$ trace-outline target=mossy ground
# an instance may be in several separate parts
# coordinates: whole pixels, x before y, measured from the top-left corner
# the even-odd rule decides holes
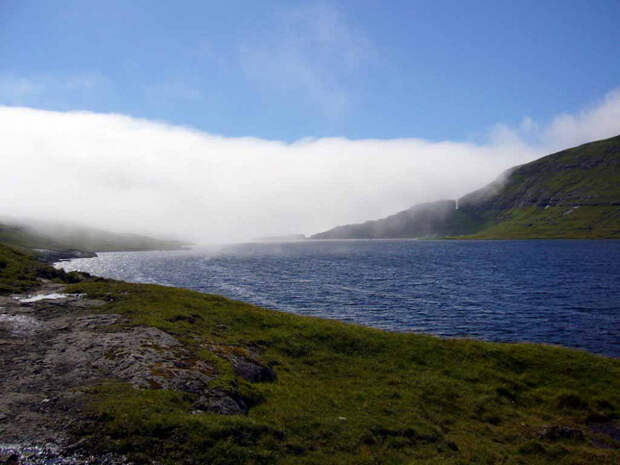
[[[0,243],[0,294],[24,292],[40,285],[39,277],[54,280],[61,282],[74,282],[79,279],[76,273],[66,273],[61,270],[57,270],[34,260],[28,250],[8,247]]]
[[[447,464],[486,463],[613,463],[620,458],[617,442],[589,431],[588,421],[616,421],[620,412],[620,362],[581,351],[534,344],[494,344],[461,339],[442,339],[425,335],[397,334],[336,322],[271,311],[216,296],[160,286],[106,282],[74,284],[70,290],[111,301],[102,311],[125,314],[133,324],[155,326],[176,336],[199,357],[217,357],[204,349],[206,343],[260,352],[263,361],[274,366],[279,379],[272,383],[247,383],[235,378],[224,359],[220,360],[218,381],[257,401],[247,417],[191,413],[192,395],[159,390],[135,390],[123,384],[103,384],[91,390],[91,410],[97,421],[94,429],[82,431],[103,449],[111,449],[145,459],[156,457],[164,463],[398,464],[403,463]],[[581,429],[586,439],[540,439],[540,431],[551,424]]]

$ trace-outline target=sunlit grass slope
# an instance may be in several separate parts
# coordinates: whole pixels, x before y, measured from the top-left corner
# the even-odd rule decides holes
[[[460,201],[463,210],[479,218],[483,225],[474,237],[485,238],[620,238],[620,136],[594,142],[553,154],[527,164],[514,168],[502,180],[464,197]]]
[[[583,207],[559,206],[518,208],[507,210],[503,215],[503,219],[500,223],[489,225],[477,233],[463,238],[492,239],[620,239],[620,206],[587,206]]]
[[[159,286],[108,282],[74,284],[71,290],[110,301],[101,311],[124,314],[133,325],[151,325],[177,336],[195,355],[219,367],[218,387],[240,394],[254,403],[247,416],[226,416],[206,413],[192,414],[193,395],[159,390],[135,390],[123,384],[105,383],[91,390],[90,410],[97,423],[77,433],[89,436],[94,447],[126,453],[139,461],[155,457],[164,463],[221,464],[419,464],[521,464],[613,464],[620,460],[619,443],[589,428],[593,424],[614,424],[620,413],[620,361],[580,351],[534,344],[497,344],[410,334],[398,334],[330,321],[271,311],[221,297]],[[277,381],[251,384],[235,377],[227,361],[202,348],[214,344],[242,351],[251,349],[276,370]]]

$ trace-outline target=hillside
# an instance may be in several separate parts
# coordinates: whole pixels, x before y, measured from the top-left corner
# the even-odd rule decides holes
[[[456,210],[456,200],[445,200],[416,205],[406,210],[383,219],[364,222],[366,223],[339,226],[328,231],[311,236],[311,239],[346,239],[350,238],[361,239],[404,238],[432,237],[439,235],[457,235],[475,232],[479,227],[479,220],[461,210]]]
[[[314,235],[313,239],[366,238],[402,238],[458,236],[472,238],[507,239],[516,238],[620,238],[620,135],[609,139],[593,142],[553,154],[509,170],[488,186],[468,194],[457,201],[444,201],[422,204],[383,219],[352,225],[340,226],[325,232]]]
[[[535,344],[496,344],[463,339],[442,339],[425,335],[392,333],[342,323],[267,310],[217,296],[161,286],[123,283],[56,271],[0,244],[0,344],[0,456],[28,465],[37,463],[80,464],[92,463],[123,464],[126,458],[134,463],[185,464],[461,464],[468,463],[541,464],[616,463],[620,456],[620,361],[575,350]],[[29,294],[7,295],[29,289]],[[55,292],[54,301],[43,298]],[[38,299],[25,299],[34,292]]]
[[[35,250],[80,252],[113,251],[167,250],[182,248],[185,244],[179,241],[163,240],[135,234],[120,234],[82,226],[20,220],[9,218],[0,218],[0,241],[7,244],[26,250]]]

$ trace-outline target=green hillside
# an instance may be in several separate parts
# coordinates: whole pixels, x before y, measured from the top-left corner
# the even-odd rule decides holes
[[[503,238],[528,238],[532,237],[551,238],[620,238],[620,136],[587,144],[550,155],[530,163],[514,168],[507,173],[503,182],[485,188],[465,196],[458,201],[461,208],[484,222],[484,226],[476,233],[476,237]]]
[[[341,226],[311,237],[316,239],[357,238],[452,237],[502,239],[553,238],[620,238],[620,135],[559,152],[509,170],[493,183],[458,200],[458,210],[456,201],[444,201],[419,205],[384,219],[353,225]]]
[[[34,260],[31,254],[12,248],[0,243],[0,295],[27,291],[40,286],[40,279],[56,280],[60,282],[69,283],[76,282],[78,278],[76,273],[65,273],[64,271],[53,268]]]
[[[451,235],[471,234],[479,230],[481,221],[478,217],[463,210],[456,210],[456,200],[445,200],[416,205],[404,211],[380,220],[368,221],[364,223],[340,226],[325,232],[313,235],[311,239],[346,239],[350,238],[361,239],[404,238],[420,238]]]
[[[184,244],[178,241],[164,240],[133,234],[120,234],[81,226],[9,219],[0,219],[0,241],[15,247],[32,250],[36,249],[94,251],[160,250],[175,249],[181,248]]]

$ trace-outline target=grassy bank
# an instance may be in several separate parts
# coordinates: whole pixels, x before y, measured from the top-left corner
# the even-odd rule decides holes
[[[610,463],[619,458],[617,446],[607,435],[595,433],[590,425],[618,419],[620,400],[620,362],[574,350],[531,344],[495,344],[464,340],[448,340],[422,335],[396,334],[335,322],[270,311],[220,297],[158,286],[117,283],[76,283],[72,290],[112,301],[103,310],[126,315],[134,325],[151,325],[179,337],[197,356],[215,364],[223,376],[216,382],[254,401],[248,416],[191,415],[192,396],[158,390],[137,391],[120,384],[105,384],[93,390],[91,408],[101,422],[91,434],[99,445],[141,455],[147,449],[173,463],[423,463]],[[212,343],[228,351],[257,351],[264,362],[273,366],[279,378],[274,382],[248,383],[234,376],[227,360],[203,349]]]
[[[535,344],[494,344],[462,339],[442,339],[425,335],[390,333],[363,327],[267,310],[221,297],[161,286],[102,281],[74,283],[68,289],[108,302],[96,311],[125,315],[128,326],[149,325],[173,334],[195,358],[204,360],[214,371],[213,387],[238,395],[250,406],[248,415],[224,415],[193,411],[197,395],[156,388],[138,390],[110,379],[86,388],[88,394],[86,408],[88,421],[73,427],[77,439],[85,437],[93,451],[118,451],[141,463],[155,459],[164,464],[470,464],[614,464],[620,459],[619,442],[614,440],[620,413],[620,361],[579,351]],[[250,383],[234,374],[230,354],[258,358],[277,373],[277,380]],[[6,266],[1,272],[10,289],[19,289],[21,274],[5,275]],[[28,272],[30,264],[23,271],[29,283],[39,271]],[[14,256],[15,262],[30,263],[27,256]]]
[[[95,252],[114,251],[170,250],[180,249],[187,245],[179,241],[165,240],[134,234],[121,234],[79,226],[58,223],[35,222],[24,220],[0,218],[0,242],[14,247],[26,249],[40,249],[63,250],[70,249]]]
[[[36,287],[40,284],[40,279],[48,279],[66,283],[76,282],[80,279],[77,273],[66,273],[43,264],[35,260],[28,249],[20,248],[8,247],[0,243],[0,295],[3,294],[24,292]]]

